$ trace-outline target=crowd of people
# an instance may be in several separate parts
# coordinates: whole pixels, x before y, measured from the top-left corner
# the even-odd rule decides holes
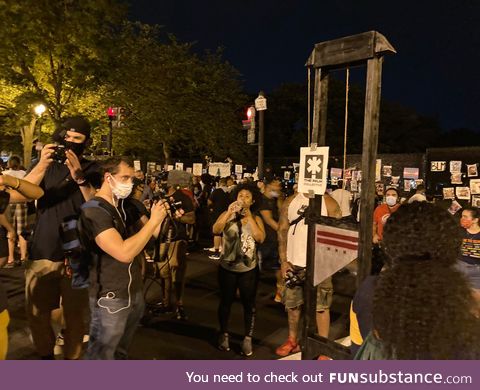
[[[65,151],[59,154],[57,144],[46,144],[32,168],[22,169],[19,158],[10,158],[8,168],[0,176],[0,267],[25,266],[25,304],[34,346],[41,359],[54,359],[54,348],[59,336],[64,340],[64,359],[126,359],[137,327],[145,311],[143,282],[147,260],[153,262],[155,274],[161,284],[161,298],[155,309],[160,312],[173,312],[177,320],[188,319],[183,300],[189,252],[201,236],[211,236],[211,247],[205,248],[210,258],[218,263],[218,316],[219,330],[218,349],[230,351],[229,320],[233,303],[238,296],[244,313],[244,337],[240,349],[245,356],[252,356],[256,314],[256,297],[260,272],[271,271],[276,275],[276,286],[271,288],[275,301],[284,305],[288,322],[288,338],[274,351],[280,358],[300,351],[299,328],[304,304],[308,229],[304,215],[309,203],[308,195],[297,192],[285,195],[282,180],[272,175],[258,182],[248,177],[237,183],[233,177],[213,178],[208,175],[196,176],[177,170],[147,176],[140,170],[135,170],[127,158],[113,156],[101,163],[84,158],[83,153],[90,140],[90,126],[83,117],[67,118],[57,136]],[[350,328],[352,354],[361,359],[468,359],[480,357],[480,211],[475,208],[463,208],[460,220],[426,200],[423,188],[402,204],[397,188],[387,188],[384,194],[375,200],[378,204],[373,215],[373,273],[361,283],[352,302]],[[322,197],[321,215],[337,220],[357,220],[359,216],[350,192],[336,187]],[[333,290],[332,275],[316,286],[316,321],[318,335],[328,338]],[[9,315],[6,294],[0,283],[0,360],[7,356]],[[83,350],[84,335],[88,335],[88,348]],[[52,326],[52,322],[60,324],[60,335]]]

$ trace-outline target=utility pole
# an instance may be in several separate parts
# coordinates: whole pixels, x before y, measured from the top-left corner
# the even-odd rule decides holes
[[[259,95],[255,101],[255,107],[256,111],[259,111],[259,126],[258,149],[258,179],[263,181],[264,177],[264,121],[265,111],[267,108],[267,101],[264,96],[264,92],[260,90]]]

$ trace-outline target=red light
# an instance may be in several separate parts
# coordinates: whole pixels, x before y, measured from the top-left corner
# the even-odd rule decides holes
[[[115,116],[114,108],[113,107],[109,107],[107,110],[107,115],[110,116]]]
[[[255,116],[255,111],[253,107],[249,107],[247,111],[247,118],[250,119],[253,117],[251,116]]]

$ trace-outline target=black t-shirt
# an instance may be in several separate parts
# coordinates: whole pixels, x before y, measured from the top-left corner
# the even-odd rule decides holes
[[[90,295],[97,297],[104,297],[110,292],[114,293],[115,297],[124,299],[128,298],[128,286],[131,278],[130,294],[140,291],[142,287],[142,281],[140,264],[135,260],[131,263],[122,263],[100,249],[95,242],[95,237],[104,231],[113,228],[119,232],[125,240],[128,236],[127,229],[139,220],[141,215],[136,211],[136,207],[131,203],[129,199],[120,204],[118,208],[116,208],[102,198],[96,197],[92,199],[101,203],[106,208],[100,207],[89,207],[83,209],[80,217],[83,231],[88,238],[90,243],[90,250],[94,255],[94,264],[90,271]]]
[[[216,188],[210,196],[210,200],[212,203],[212,217],[216,220],[220,214],[227,210],[230,203],[230,199],[228,194],[221,188]]]
[[[32,240],[32,245],[30,251],[30,260],[47,259],[54,261],[64,261],[65,257],[60,236],[60,225],[66,218],[79,215],[80,211],[80,207],[85,201],[79,187],[72,179],[69,171],[66,165],[54,162],[48,168],[40,185],[46,193],[37,201],[38,215]],[[99,171],[99,167],[97,163],[82,159],[81,164],[85,177],[94,187],[99,187],[100,183]]]
[[[260,216],[262,210],[268,210],[272,212],[272,217],[277,223],[279,220],[279,212],[277,204],[277,198],[270,199],[263,195],[259,210]],[[264,221],[266,237],[263,244],[275,243],[278,241],[277,236],[277,232]]]
[[[169,197],[174,198],[174,202],[182,202],[180,208],[184,210],[185,214],[194,211],[194,206],[191,198],[180,190],[177,190],[174,194]],[[170,228],[172,228],[172,240],[175,241],[186,240],[188,239],[186,231],[186,224],[179,221],[175,219],[175,226],[170,225]],[[165,242],[167,239],[167,235],[163,235],[165,236],[160,237],[161,242]]]

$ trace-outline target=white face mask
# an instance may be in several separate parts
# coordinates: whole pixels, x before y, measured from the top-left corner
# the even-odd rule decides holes
[[[393,196],[387,196],[386,199],[386,204],[391,207],[395,205],[397,202],[397,197]]]
[[[109,184],[113,195],[118,199],[124,199],[128,197],[131,193],[133,188],[133,183],[131,180],[128,184],[120,183],[113,178],[113,176],[110,176],[111,180],[115,183],[114,187],[110,181]]]

